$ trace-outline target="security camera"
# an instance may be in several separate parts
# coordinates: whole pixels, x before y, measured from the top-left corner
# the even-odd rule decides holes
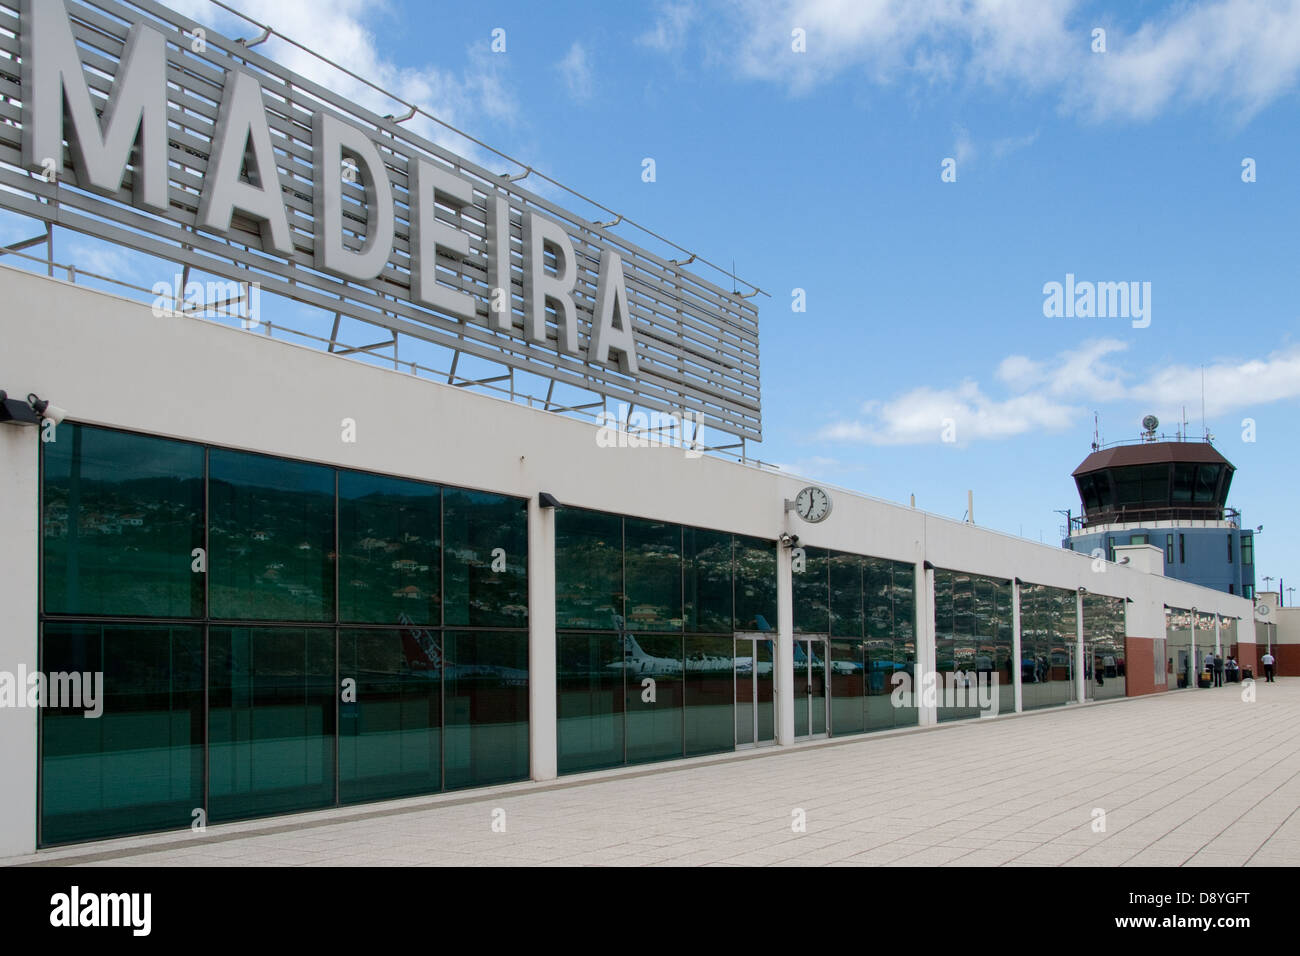
[[[1079,586],[1078,591],[1080,594],[1084,594],[1088,593],[1088,589],[1085,587],[1080,587]]]
[[[47,400],[42,400],[34,394],[28,394],[28,401],[36,413],[43,419],[48,419],[58,426],[67,416],[67,410],[53,404]]]
[[[780,535],[779,541],[782,546],[788,548],[793,548],[798,546],[800,540],[798,536],[787,533],[784,533]]]
[[[1131,559],[1129,556],[1122,556],[1117,563],[1120,565],[1126,565],[1130,563]]]

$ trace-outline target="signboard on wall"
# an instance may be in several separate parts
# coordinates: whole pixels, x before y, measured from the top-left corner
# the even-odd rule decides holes
[[[151,0],[0,0],[0,207],[68,228],[357,319],[649,409],[690,413],[695,420],[735,436],[761,440],[757,311],[747,300],[617,236],[614,230],[576,215],[402,127]]]

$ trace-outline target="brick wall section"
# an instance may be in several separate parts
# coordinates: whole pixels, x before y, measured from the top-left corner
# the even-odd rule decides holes
[[[1167,685],[1155,683],[1154,638],[1126,637],[1125,657],[1126,696],[1138,696],[1163,692],[1168,689]]]

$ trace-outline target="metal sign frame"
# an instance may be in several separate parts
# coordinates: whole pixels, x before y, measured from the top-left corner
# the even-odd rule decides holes
[[[0,207],[54,224],[384,328],[639,407],[680,415],[744,440],[762,440],[757,310],[750,302],[611,232],[612,227],[582,218],[401,126],[406,118],[382,117],[151,0],[0,0]],[[165,136],[166,174],[161,176],[160,144]],[[165,85],[148,74],[165,68]],[[265,204],[273,196],[284,220]]]

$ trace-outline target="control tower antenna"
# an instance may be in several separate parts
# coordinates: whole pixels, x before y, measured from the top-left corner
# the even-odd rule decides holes
[[[1206,420],[1205,407],[1205,367],[1202,363],[1201,370],[1201,393],[1202,415],[1203,437],[1208,440],[1209,436],[1208,428]]]
[[[1099,413],[1094,410],[1094,434],[1092,444],[1092,449],[1094,452],[1100,450],[1100,438]]]

